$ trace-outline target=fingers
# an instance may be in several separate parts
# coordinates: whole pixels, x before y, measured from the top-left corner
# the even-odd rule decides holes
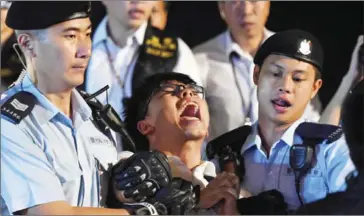
[[[140,184],[132,188],[131,188],[124,190],[116,190],[115,193],[116,194],[119,201],[126,202],[139,202],[143,201],[147,198],[154,195],[157,191],[157,188],[155,184],[151,181],[145,181]]]
[[[135,187],[136,186],[143,182],[146,178],[146,174],[141,174],[141,173],[138,175],[133,177],[125,178],[116,178],[114,179],[115,183],[115,186],[117,190],[124,190]]]
[[[223,187],[231,187],[237,190],[241,189],[240,188],[240,184],[239,179],[235,174],[226,172],[222,172],[212,181],[210,183],[207,187],[214,187],[218,186]]]

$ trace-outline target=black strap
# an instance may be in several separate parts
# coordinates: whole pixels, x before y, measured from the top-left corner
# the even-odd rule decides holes
[[[12,96],[8,99],[6,101],[2,106],[1,109],[1,114],[11,119],[15,124],[19,124],[24,118],[30,114],[34,107],[37,102],[37,98],[32,94],[29,92],[24,91],[20,91]]]
[[[177,37],[167,32],[154,27],[148,24],[145,34],[144,41],[141,47],[140,45],[138,52],[139,53],[134,69],[132,80],[132,92],[141,85],[145,78],[155,74],[160,73],[172,72],[174,67],[177,63],[178,57],[178,44]]]

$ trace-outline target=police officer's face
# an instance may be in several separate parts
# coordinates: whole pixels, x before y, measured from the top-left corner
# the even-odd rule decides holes
[[[219,2],[219,7],[220,13],[223,19],[224,19],[231,30],[232,31],[247,38],[259,36],[262,34],[269,14],[270,6],[270,1],[247,1],[237,0],[235,1],[227,1]]]
[[[156,5],[157,1],[112,1],[106,0],[108,1],[103,1],[103,3],[107,9],[109,16],[115,19],[123,25],[128,28],[134,29],[138,28],[142,24],[149,18],[152,12],[153,7]]]
[[[44,80],[45,84],[50,85],[54,88],[62,88],[75,87],[83,83],[84,75],[91,53],[91,23],[89,18],[84,18],[82,19],[76,19],[60,23],[50,27],[47,30],[46,40],[35,40],[34,53],[33,60],[38,78]]]
[[[307,105],[310,101],[317,93],[323,81],[319,79],[315,81],[315,69],[311,64],[291,58],[279,55],[270,55],[265,60],[259,73],[257,66],[254,72],[254,81],[258,89],[259,113],[259,118],[267,118],[277,124],[287,124],[292,123],[297,120],[302,116]]]
[[[205,138],[208,132],[209,115],[206,101],[203,99],[202,94],[198,94],[191,88],[187,87],[176,94],[168,93],[161,91],[154,95],[148,107],[148,112],[143,124],[148,124],[148,128],[152,130],[148,134],[153,137],[171,140],[181,139],[186,140],[201,140]],[[184,84],[174,81],[172,81],[167,84],[172,86],[166,88],[173,89],[176,84],[185,86]]]

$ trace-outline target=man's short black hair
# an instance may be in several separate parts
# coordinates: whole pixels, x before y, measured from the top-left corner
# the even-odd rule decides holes
[[[348,95],[344,103],[342,113],[342,125],[345,136],[350,152],[351,158],[355,165],[357,169],[363,171],[364,169],[364,157],[363,159],[364,153],[364,80],[362,80]]]
[[[125,121],[126,126],[128,131],[135,142],[137,151],[142,151],[149,150],[149,144],[147,138],[139,132],[137,128],[137,124],[139,121],[144,119],[145,115],[141,110],[146,110],[151,98],[155,92],[163,82],[170,81],[176,81],[180,82],[184,84],[197,84],[189,76],[184,74],[172,72],[162,73],[156,74],[146,78],[140,88],[136,89],[131,98],[127,100],[125,109],[124,113]]]

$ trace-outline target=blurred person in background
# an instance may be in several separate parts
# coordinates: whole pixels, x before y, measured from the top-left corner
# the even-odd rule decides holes
[[[160,0],[156,2],[154,7],[153,8],[151,16],[151,23],[153,26],[162,30],[164,30],[167,24],[168,14],[170,3],[166,1]]]
[[[253,72],[254,64],[253,59],[260,45],[269,37],[274,34],[265,27],[270,11],[270,1],[219,1],[218,5],[221,16],[227,25],[227,30],[214,38],[194,48],[195,56],[200,68],[202,83],[206,89],[206,99],[209,105],[211,120],[211,124],[209,138],[211,140],[224,133],[250,122],[255,122],[258,117],[258,103],[256,93],[256,87],[253,81]],[[320,109],[316,109],[311,103],[307,107],[305,114],[307,118],[314,121],[318,121]]]
[[[18,56],[15,51],[13,46],[16,42],[16,37],[14,33],[14,30],[10,28],[6,25],[5,21],[9,7],[10,7],[11,3],[7,1],[1,1],[1,82],[0,93],[5,91],[18,77],[23,67],[21,62]]]
[[[164,32],[152,27],[148,22],[156,22],[153,18],[153,8],[160,8],[161,1],[102,1],[106,8],[107,14],[95,31],[93,39],[93,53],[86,73],[85,88],[87,92],[92,93],[107,85],[110,87],[108,98],[110,103],[122,117],[123,108],[125,100],[131,96],[132,92],[146,75],[156,73],[156,71],[173,71],[186,73],[199,83],[200,78],[197,65],[192,52],[188,46],[179,38],[164,34]],[[97,97],[103,102],[106,102],[106,93]],[[165,53],[167,55],[159,55]]]

